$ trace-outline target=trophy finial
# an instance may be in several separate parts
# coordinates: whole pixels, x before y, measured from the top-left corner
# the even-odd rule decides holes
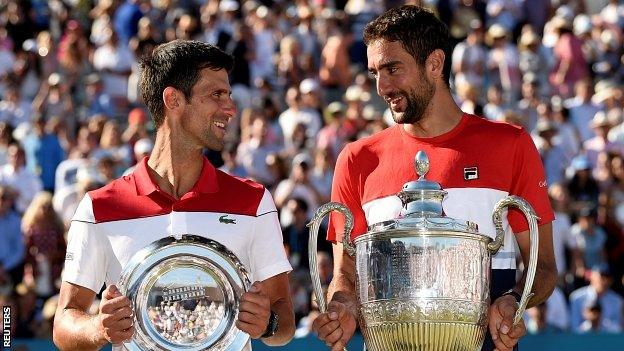
[[[420,180],[424,179],[425,174],[428,173],[430,164],[429,159],[427,155],[424,151],[421,150],[417,152],[414,162],[416,171],[418,175]]]

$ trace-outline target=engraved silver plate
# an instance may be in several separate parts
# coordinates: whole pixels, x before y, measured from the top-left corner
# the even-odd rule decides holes
[[[136,332],[131,342],[122,344],[125,349],[130,350],[242,350],[249,340],[249,335],[239,330],[235,326],[241,295],[250,288],[250,281],[245,267],[231,251],[216,241],[203,237],[191,235],[185,235],[180,239],[169,237],[158,240],[135,254],[129,262],[122,273],[119,284],[119,290],[131,300],[135,311],[134,322]]]

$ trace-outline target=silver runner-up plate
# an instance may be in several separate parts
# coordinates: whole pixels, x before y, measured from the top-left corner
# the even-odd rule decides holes
[[[182,350],[186,351],[205,350],[219,350],[238,351],[243,349],[249,340],[249,335],[239,330],[235,325],[242,294],[249,289],[251,284],[246,268],[234,254],[222,244],[204,237],[192,235],[183,235],[181,239],[167,237],[154,242],[136,253],[131,259],[123,271],[119,283],[120,292],[128,297],[133,304],[135,333],[131,341],[124,343],[123,347],[128,350]]]

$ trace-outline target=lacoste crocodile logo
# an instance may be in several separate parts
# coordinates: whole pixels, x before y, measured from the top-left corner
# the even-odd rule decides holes
[[[236,224],[236,219],[227,218],[228,216],[229,215],[224,215],[218,218],[220,223],[229,224]]]

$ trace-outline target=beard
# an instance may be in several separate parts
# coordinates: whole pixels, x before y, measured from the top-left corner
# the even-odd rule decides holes
[[[435,87],[432,83],[425,79],[425,81],[418,87],[409,91],[401,90],[395,94],[400,95],[406,100],[406,109],[402,112],[397,112],[390,108],[394,121],[399,124],[413,124],[421,120],[425,112],[428,107],[435,92]],[[420,90],[420,94],[416,92]]]

